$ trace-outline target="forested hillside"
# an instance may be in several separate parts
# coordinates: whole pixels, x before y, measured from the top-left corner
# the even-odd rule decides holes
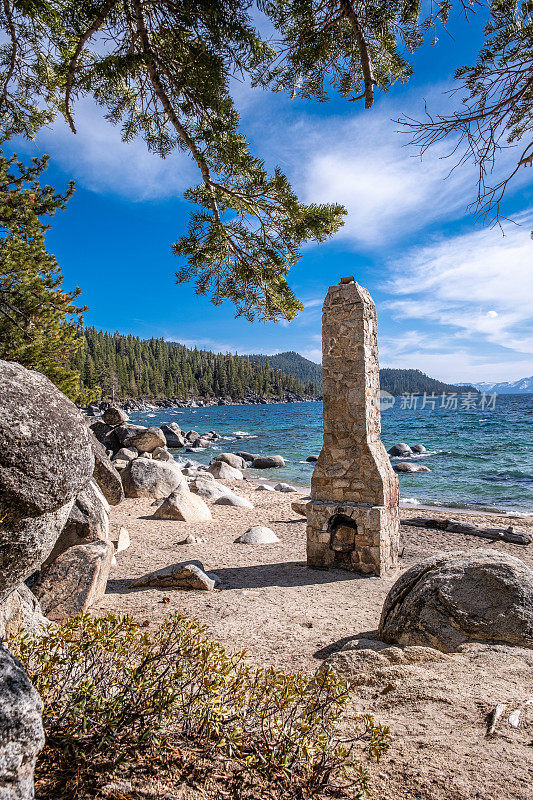
[[[459,385],[448,384],[432,378],[419,370],[415,369],[405,369],[383,368],[380,371],[380,384],[382,389],[396,396],[406,393],[421,394],[425,392],[429,394],[456,393],[461,394],[470,391],[477,392],[478,390],[471,386],[465,385],[457,386]]]
[[[302,356],[294,351],[289,351],[269,356],[262,354],[256,354],[249,356],[251,360],[265,365],[267,360],[271,367],[293,375],[304,384],[310,382],[320,388],[322,381],[322,369],[320,365]]]
[[[69,365],[80,372],[82,389],[94,390],[103,397],[118,399],[143,397],[148,398],[230,397],[235,400],[249,393],[269,398],[281,398],[288,392],[303,396],[316,394],[316,388],[310,384],[306,386],[296,378],[272,367],[267,363],[252,363],[248,357],[218,354],[208,351],[188,348],[180,344],[159,339],[144,340],[132,335],[113,334],[89,328],[85,330],[85,346],[70,358]]]
[[[422,394],[434,392],[438,394],[455,392],[460,393],[477,390],[471,386],[462,385],[458,386],[445,383],[432,378],[417,369],[405,369],[384,368],[380,369],[380,380],[381,388],[396,396],[406,393]],[[292,374],[304,383],[311,382],[320,387],[322,380],[322,367],[293,351],[268,356],[260,354],[251,356],[249,358],[262,364],[268,360],[270,366]]]

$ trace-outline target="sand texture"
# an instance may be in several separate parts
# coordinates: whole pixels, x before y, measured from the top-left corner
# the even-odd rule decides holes
[[[383,601],[396,576],[380,579],[337,570],[308,570],[305,560],[305,520],[290,509],[298,494],[258,491],[252,482],[236,481],[227,485],[254,503],[254,510],[215,505],[208,501],[214,519],[196,524],[151,519],[154,509],[151,500],[127,500],[112,509],[112,538],[117,538],[121,525],[128,529],[132,546],[118,555],[104,597],[93,610],[95,614],[121,610],[154,627],[175,610],[204,621],[211,636],[227,646],[247,649],[252,661],[290,669],[314,670],[328,656],[356,637],[374,639]],[[533,696],[533,651],[494,646],[480,649],[475,648],[436,662],[392,667],[391,675],[372,678],[354,691],[354,710],[374,713],[377,720],[389,725],[394,739],[390,751],[373,770],[372,797],[387,800],[407,798],[503,800],[533,800],[533,705],[523,712],[521,726],[515,730],[506,722],[510,712]],[[492,542],[472,536],[401,526],[400,572],[436,551],[490,549],[518,556],[533,569],[533,547]],[[186,560],[198,560],[220,579],[220,587],[210,592],[130,587],[130,582],[152,571]],[[512,525],[531,533],[532,520],[432,510],[428,512],[418,509],[400,511],[403,518],[428,514],[434,517],[461,519],[491,527]],[[278,544],[256,545],[237,544],[233,541],[253,525],[266,525],[281,539]],[[509,709],[492,737],[486,737],[486,715],[501,701]],[[179,544],[190,534],[207,540],[193,544]]]

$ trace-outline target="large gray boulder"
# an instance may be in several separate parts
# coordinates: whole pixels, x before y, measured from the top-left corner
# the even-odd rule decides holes
[[[107,502],[111,505],[118,505],[124,498],[124,493],[121,478],[118,472],[110,460],[104,448],[96,438],[92,432],[90,432],[90,441],[95,463],[93,473],[93,477],[103,494]]]
[[[242,470],[247,467],[247,463],[245,459],[233,453],[221,453],[214,457],[213,462],[221,462],[225,463],[238,470]]]
[[[398,443],[393,446],[387,451],[389,455],[394,457],[405,456],[411,455],[413,452],[410,446],[405,443]]]
[[[426,466],[418,463],[408,462],[401,462],[394,465],[393,468],[395,472],[402,473],[413,473],[430,472],[431,470]]]
[[[486,642],[507,644],[533,648],[533,572],[519,559],[501,552],[489,550],[475,550],[467,552],[458,551],[436,554],[408,569],[392,587],[384,603],[379,629],[382,641],[403,645],[419,645],[433,647],[444,652],[451,652],[468,642]]]
[[[29,681],[20,662],[10,654],[4,646],[0,645],[0,800],[32,800],[34,796],[33,785],[33,775],[36,759],[44,744],[44,732],[41,719],[42,703],[40,697]]]
[[[161,429],[157,427],[151,427],[132,435],[126,438],[122,443],[125,447],[136,447],[141,453],[146,452],[150,453],[157,448],[162,447],[166,445],[166,439]]]
[[[26,584],[22,583],[14,590],[0,606],[0,637],[3,639],[8,635],[17,633],[19,629],[23,629],[26,634],[32,638],[36,638],[44,633],[48,625],[48,621],[43,615],[38,600]]]
[[[88,609],[104,595],[115,549],[110,541],[100,541],[87,544],[74,546],[62,553],[43,571],[32,590],[39,600],[43,613],[53,621],[66,619]]]
[[[158,506],[153,515],[153,519],[164,520],[174,520],[192,523],[202,522],[211,520],[212,516],[210,511],[204,500],[197,494],[191,492],[186,484],[182,484],[173,492]]]
[[[159,499],[165,498],[184,483],[185,479],[176,463],[177,462],[165,462],[140,457],[129,463],[122,471],[121,475],[126,496],[131,498],[144,497]]]
[[[206,500],[215,500],[231,492],[229,488],[221,484],[214,480],[213,476],[207,473],[212,480],[206,480],[199,476],[193,479],[189,485],[189,488],[191,492]]]
[[[161,425],[161,430],[165,436],[167,448],[183,448],[185,445],[185,439],[182,431],[177,423],[172,422],[172,423]]]
[[[117,449],[118,443],[118,438],[115,429],[101,420],[98,420],[89,422],[89,428],[100,443],[107,450],[113,450]]]
[[[111,426],[116,426],[126,422],[130,419],[128,415],[124,410],[111,406],[106,409],[102,415],[102,418],[105,423]]]
[[[254,459],[251,466],[255,469],[266,469],[283,467],[285,466],[285,462],[282,456],[278,455],[272,456],[261,456]]]
[[[4,598],[41,564],[49,554],[69,514],[75,499],[88,483],[93,472],[94,462],[89,440],[89,433],[81,413],[46,377],[12,362],[0,361],[0,564],[0,601]]]
[[[65,525],[58,538],[50,554],[42,565],[46,566],[53,561],[62,553],[73,546],[100,541],[106,541],[109,537],[109,516],[110,508],[105,498],[93,479],[88,485],[78,496],[70,513]]]
[[[147,430],[146,426],[135,425],[131,423],[124,423],[112,429],[111,429],[120,447],[121,445],[122,447],[127,440]],[[94,426],[92,426],[94,431]]]
[[[242,480],[244,476],[242,472],[226,463],[221,461],[215,461],[209,466],[207,471],[217,479],[222,480]]]

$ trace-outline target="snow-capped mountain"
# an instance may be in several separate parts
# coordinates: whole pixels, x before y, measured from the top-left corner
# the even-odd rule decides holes
[[[488,383],[475,383],[474,386],[481,391],[487,393],[508,394],[524,394],[533,393],[533,376],[526,377],[513,382],[503,382],[494,384]]]

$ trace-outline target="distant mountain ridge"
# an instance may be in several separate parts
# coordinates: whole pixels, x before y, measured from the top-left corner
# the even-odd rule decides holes
[[[533,393],[533,376],[525,377],[513,382],[488,383],[486,382],[474,384],[479,390],[486,393],[509,394],[528,394]]]
[[[383,368],[380,371],[380,384],[382,389],[396,396],[406,393],[421,394],[425,392],[429,394],[456,393],[464,393],[468,391],[478,391],[473,385],[462,385],[448,384],[428,376],[419,370],[415,369],[405,369]],[[322,366],[293,351],[289,351],[269,356],[262,354],[249,355],[249,359],[263,365],[268,361],[270,367],[295,376],[302,383],[312,382],[320,389],[322,381]]]

